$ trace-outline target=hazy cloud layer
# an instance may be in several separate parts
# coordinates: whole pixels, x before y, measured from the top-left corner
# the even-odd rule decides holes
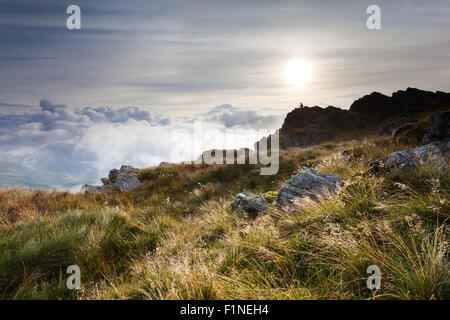
[[[66,189],[76,188],[85,183],[98,183],[100,177],[105,176],[110,169],[126,163],[138,167],[146,167],[158,164],[162,161],[174,161],[191,160],[192,157],[174,156],[173,149],[177,143],[174,139],[174,133],[179,132],[193,133],[194,122],[201,122],[205,127],[214,128],[217,135],[229,128],[240,129],[243,136],[241,142],[245,141],[245,135],[261,127],[273,130],[279,127],[283,118],[282,114],[264,114],[264,112],[246,111],[230,105],[223,105],[213,108],[209,112],[192,116],[188,118],[171,118],[158,114],[153,114],[136,107],[115,108],[109,107],[97,107],[73,108],[42,99],[39,104],[40,111],[11,114],[0,116],[0,161],[20,164],[42,173],[42,184],[50,184],[44,172],[59,173],[59,180],[56,186],[53,173],[51,182],[56,187]],[[251,136],[250,145],[236,143],[235,147],[251,146],[259,137]],[[204,147],[224,147],[213,143]]]

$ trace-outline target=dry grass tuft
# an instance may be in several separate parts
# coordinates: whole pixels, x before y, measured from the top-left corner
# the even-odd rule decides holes
[[[282,151],[280,172],[275,176],[265,177],[254,174],[258,166],[212,166],[183,164],[144,169],[138,173],[145,184],[134,192],[124,193],[91,194],[12,190],[0,190],[0,298],[11,299],[347,299],[450,299],[449,232],[448,219],[450,215],[449,195],[450,175],[437,164],[429,164],[414,172],[386,174],[378,177],[369,177],[366,173],[369,163],[392,152],[409,147],[382,137],[340,142],[330,142],[304,149]],[[268,214],[254,218],[230,210],[229,205],[237,191],[273,194],[291,175],[306,167],[311,167],[320,172],[340,175],[348,181],[335,197],[303,204],[301,209],[289,213],[272,206]],[[65,286],[65,269],[72,264],[78,264],[82,271],[82,291],[70,291]],[[366,267],[372,264],[378,265],[382,272],[382,288],[372,293],[366,286]],[[343,160],[341,154],[346,149],[351,155]]]

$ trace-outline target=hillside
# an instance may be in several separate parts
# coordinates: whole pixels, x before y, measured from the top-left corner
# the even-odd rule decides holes
[[[76,193],[11,190],[0,190],[0,298],[7,299],[327,299],[450,299],[449,227],[450,207],[450,172],[448,168],[448,113],[425,117],[422,124],[407,130],[425,126],[431,144],[421,148],[421,142],[396,136],[378,136],[372,128],[367,132],[358,127],[348,135],[303,148],[292,147],[280,153],[280,171],[274,176],[259,176],[259,165],[216,165],[170,164],[138,170],[124,168],[142,183],[136,188],[125,192],[111,188]],[[339,189],[302,198],[299,206],[283,206],[282,190],[291,192],[285,183],[295,178],[306,179],[311,172],[313,178],[321,174],[337,175],[342,183]],[[366,287],[367,266],[379,265],[383,276],[380,290],[371,291]],[[75,264],[81,268],[81,290],[69,290],[66,286],[66,267]],[[257,197],[265,205],[264,210],[250,210],[238,202],[243,193]],[[116,170],[109,178],[107,185],[113,182],[121,172]],[[332,113],[344,111],[327,109]]]

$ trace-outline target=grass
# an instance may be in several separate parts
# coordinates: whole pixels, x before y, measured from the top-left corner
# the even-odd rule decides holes
[[[0,190],[0,298],[5,299],[450,299],[449,243],[450,175],[437,164],[427,164],[415,172],[386,174],[376,177],[365,174],[369,163],[392,152],[409,147],[407,142],[372,137],[338,142],[329,142],[305,149],[292,149],[281,153],[280,172],[274,176],[259,176],[257,165],[211,165],[175,164],[141,170],[138,174],[144,184],[134,192],[95,194],[10,190]],[[287,212],[272,206],[267,214],[254,217],[238,211],[232,212],[229,205],[237,192],[246,191],[265,194],[272,200],[281,185],[293,174],[306,167],[311,167],[320,172],[340,175],[348,182],[334,198],[309,203],[295,211]],[[373,292],[366,288],[367,266],[377,264],[382,272],[381,289]],[[66,268],[73,264],[80,266],[82,290],[69,290],[66,286]],[[343,160],[339,154],[344,150],[350,150],[349,160]]]

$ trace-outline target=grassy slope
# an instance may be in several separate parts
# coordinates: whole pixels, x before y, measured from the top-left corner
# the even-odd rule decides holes
[[[446,221],[450,214],[449,196],[450,184],[449,173],[441,173],[436,166],[427,166],[413,173],[368,177],[364,173],[370,162],[391,152],[407,147],[382,138],[370,138],[345,142],[330,142],[306,149],[292,149],[282,153],[280,172],[275,176],[259,176],[256,166],[197,166],[184,164],[145,169],[139,175],[146,183],[138,190],[130,193],[88,194],[49,193],[14,190],[0,191],[0,298],[13,299],[35,298],[52,299],[233,299],[237,298],[270,299],[356,299],[379,298],[422,299],[450,299],[449,227]],[[341,175],[349,182],[334,199],[306,205],[302,210],[287,213],[273,207],[267,215],[251,218],[240,212],[231,212],[229,206],[235,194],[242,191],[262,192],[275,191],[293,174],[304,167],[312,167],[321,172]],[[366,287],[366,267],[372,264],[379,265],[383,274],[382,288],[372,294]],[[66,267],[72,264],[80,265],[82,274],[82,289],[75,291],[66,290]],[[339,154],[344,149],[352,149],[353,157],[348,163],[340,159]]]

